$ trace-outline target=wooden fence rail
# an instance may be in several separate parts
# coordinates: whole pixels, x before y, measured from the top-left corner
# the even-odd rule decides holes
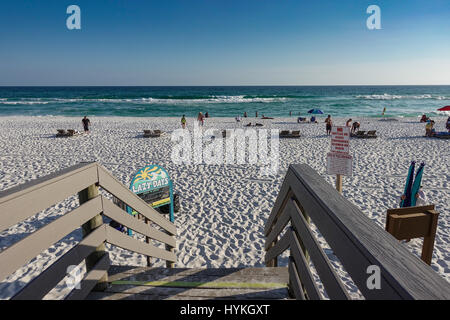
[[[289,249],[290,253],[289,262],[290,287],[293,294],[297,299],[321,299],[322,297],[311,271],[311,262],[313,265],[329,299],[349,299],[349,293],[331,263],[329,258],[320,245],[311,227],[310,221],[315,225],[319,233],[327,242],[336,257],[366,299],[450,299],[450,284],[421,260],[410,252],[392,236],[373,222],[307,165],[291,165],[288,171],[273,209],[265,227],[266,245],[266,266],[277,266],[277,257]],[[380,271],[380,288],[375,288],[366,284],[372,273],[367,271],[369,266],[377,266]]]
[[[80,196],[81,205],[0,252],[0,282],[45,250],[81,226],[91,226],[82,241],[66,253],[14,295],[13,299],[41,299],[57,285],[67,274],[68,266],[80,264],[91,257],[96,257],[80,284],[80,289],[74,288],[65,299],[84,299],[97,284],[100,279],[105,279],[110,264],[108,254],[98,248],[107,243],[151,257],[166,260],[171,267],[176,260],[174,249],[176,245],[176,227],[123,185],[103,168],[95,163],[82,163],[28,183],[0,192],[0,231],[5,230],[47,208],[76,194]],[[100,187],[133,209],[145,218],[145,222],[131,216],[102,195],[95,195],[82,200],[83,191],[93,186]],[[103,223],[103,218],[98,225],[93,222],[99,215],[106,216],[131,229],[145,236],[146,241],[141,241],[120,232]],[[165,244],[163,249],[150,244],[149,238]],[[161,230],[151,226],[148,222],[157,225]]]

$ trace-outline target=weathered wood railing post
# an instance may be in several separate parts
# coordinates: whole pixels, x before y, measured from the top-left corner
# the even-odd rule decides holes
[[[101,245],[97,247],[95,251],[88,256],[85,260],[86,264],[86,271],[88,272],[93,269],[96,264],[106,253],[106,247],[104,242]],[[103,225],[103,219],[101,213],[84,224],[83,223],[82,228],[83,238],[85,238],[97,228]],[[79,201],[80,205],[98,196],[99,192],[98,187],[95,183],[78,193]],[[102,291],[106,289],[108,284],[108,274],[106,273],[98,282],[94,290]]]
[[[148,256],[146,258],[147,263],[147,267],[150,267],[151,265],[151,258],[152,257]],[[145,223],[148,225],[150,224],[150,220],[148,218],[144,218]],[[147,244],[150,244],[150,239],[147,235],[146,237],[145,240]]]
[[[266,267],[277,267],[278,265],[278,260],[276,256],[275,258],[271,260],[266,263]],[[272,248],[273,247],[274,247],[277,242],[277,240],[275,239],[266,251],[266,252]]]
[[[174,268],[175,266],[175,262],[167,261],[166,262],[166,267],[169,268]],[[175,252],[175,248],[169,245],[166,245],[166,250],[171,252]]]

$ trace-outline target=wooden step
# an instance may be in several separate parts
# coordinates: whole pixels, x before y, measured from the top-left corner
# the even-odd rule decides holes
[[[286,267],[265,268],[160,268],[112,266],[109,271],[109,287],[103,292],[92,292],[86,299],[105,300],[120,300],[124,299],[139,300],[155,300],[190,299],[194,300],[203,299],[255,299],[259,300],[274,299],[289,299],[287,284],[288,280],[288,271]]]

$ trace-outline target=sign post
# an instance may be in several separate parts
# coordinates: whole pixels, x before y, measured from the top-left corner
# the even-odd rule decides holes
[[[333,126],[331,133],[331,151],[327,155],[327,174],[336,175],[336,188],[338,192],[342,193],[343,177],[344,175],[348,176],[352,176],[352,157],[349,153],[350,128],[345,126]]]

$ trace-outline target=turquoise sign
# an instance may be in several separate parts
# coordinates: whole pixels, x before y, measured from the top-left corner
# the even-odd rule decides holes
[[[173,189],[172,182],[166,170],[158,165],[148,165],[137,172],[132,180],[130,184],[130,190],[136,194],[149,204],[151,207],[155,208],[170,204],[170,221],[174,222],[174,212]],[[137,213],[128,207],[127,212],[133,215]]]
[[[143,168],[136,174],[131,183],[130,188],[135,194],[140,194],[145,192],[149,192],[165,187],[170,187],[171,182],[167,171],[163,168],[159,166],[155,165],[151,165]]]

